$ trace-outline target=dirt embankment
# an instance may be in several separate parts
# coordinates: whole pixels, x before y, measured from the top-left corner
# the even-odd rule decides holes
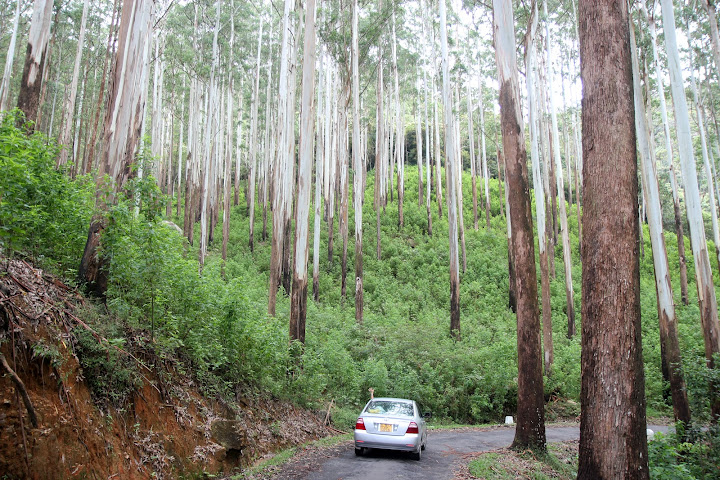
[[[324,436],[327,432],[312,414],[276,400],[242,398],[232,405],[202,396],[189,376],[179,374],[174,366],[148,357],[146,352],[133,350],[131,343],[121,348],[110,343],[79,318],[83,305],[89,301],[54,277],[20,259],[9,261],[0,255],[0,353],[7,366],[0,366],[0,471],[5,479],[63,479],[67,478],[120,479],[177,478],[182,475],[205,472],[213,474],[237,472],[256,459],[278,449]],[[135,364],[141,383],[118,408],[98,401],[81,366],[77,335],[82,332],[99,346]]]

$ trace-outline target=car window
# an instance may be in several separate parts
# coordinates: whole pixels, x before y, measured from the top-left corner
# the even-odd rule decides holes
[[[367,406],[365,410],[366,413],[375,414],[398,415],[412,417],[414,414],[412,404],[405,402],[382,400],[372,400]]]

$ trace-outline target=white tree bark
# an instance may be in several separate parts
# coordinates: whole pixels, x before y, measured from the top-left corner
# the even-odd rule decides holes
[[[53,5],[53,0],[35,0],[30,28],[28,36],[28,44],[18,100],[18,106],[25,114],[27,121],[36,121],[40,105],[40,92],[46,60],[48,44],[50,36]]]
[[[107,173],[117,189],[122,187],[130,176],[130,165],[134,160],[135,151],[140,138],[142,119],[142,112],[145,106],[148,69],[149,48],[151,31],[151,12],[152,2],[148,0],[129,0],[123,4],[118,41],[118,47],[113,65],[113,78],[109,92],[110,101],[107,108],[104,125],[103,142],[104,148],[101,160],[99,178]]]
[[[301,127],[300,134],[297,202],[295,213],[295,250],[290,319],[290,341],[297,340],[304,344],[307,307],[308,263],[309,249],[309,219],[313,155],[315,131],[315,107],[314,103],[315,93],[316,53],[315,0],[306,0],[304,49],[301,102]]]
[[[684,382],[680,373],[679,358],[673,358],[672,355],[678,355],[676,316],[666,248],[663,229],[661,203],[656,166],[643,99],[636,45],[633,24],[630,18],[630,28],[635,114],[635,123],[638,145],[641,158],[641,170],[642,182],[647,208],[647,217],[652,248],[660,328],[664,354],[671,363],[668,368],[673,370],[671,374],[679,376],[671,379],[673,390],[673,401],[676,421],[690,422],[690,416],[687,395]]]
[[[709,201],[711,212],[711,217],[716,258],[720,268],[720,233],[718,225],[717,205],[716,200],[714,179],[709,154],[705,128],[704,116],[701,105],[694,73],[694,68],[692,56],[692,47],[691,45],[689,61],[690,65],[689,69],[692,95],[695,105],[698,129],[700,136],[701,149],[706,176],[709,196]]]
[[[249,175],[247,188],[249,200],[249,245],[251,252],[254,250],[254,228],[255,206],[255,190],[257,166],[257,152],[258,118],[259,88],[261,61],[263,19],[261,15],[258,38],[255,77],[253,83],[253,90],[252,94],[248,158],[249,166]]]
[[[563,168],[561,160],[558,127],[554,95],[554,89],[549,87],[548,92],[552,131],[552,149],[554,158],[556,179],[561,228],[561,237],[563,248],[563,254],[566,290],[568,325],[568,337],[571,338],[575,332],[574,292],[572,280],[572,264],[565,197],[563,173]],[[543,11],[545,19],[545,41],[547,60],[547,74],[549,85],[553,84],[551,65],[551,58],[550,36],[547,5],[547,0],[543,1]]]
[[[83,10],[74,66],[69,95],[65,105],[65,112],[59,142],[64,148],[61,151],[57,161],[58,166],[66,164],[68,156],[70,139],[72,131],[73,118],[75,111],[75,106],[80,68],[82,57],[89,4],[89,0],[84,0]]]
[[[8,108],[8,102],[10,85],[10,81],[16,48],[16,44],[21,6],[21,0],[16,0],[16,9],[13,24],[13,28],[7,54],[2,81],[0,84],[0,111],[6,111]]]
[[[676,37],[674,12],[672,0],[661,0],[663,23],[675,114],[678,142],[685,193],[685,200],[693,254],[700,307],[701,321],[703,325],[706,357],[709,366],[713,367],[712,354],[720,351],[720,327],[718,323],[718,312],[716,296],[707,248],[693,148],[688,110]],[[713,414],[718,415],[717,407],[713,406]]]
[[[451,321],[450,330],[453,337],[460,338],[460,312],[459,289],[460,282],[459,271],[458,236],[457,204],[455,188],[456,183],[454,179],[456,158],[454,119],[452,102],[449,67],[446,11],[445,0],[439,0],[440,8],[440,38],[442,57],[442,71],[443,81],[442,88],[445,123],[446,183],[448,187],[447,192],[448,221],[449,237],[450,265],[451,306]]]
[[[482,173],[484,181],[485,202],[486,224],[488,230],[490,227],[490,209],[491,205],[490,201],[488,164],[486,156],[485,124],[484,117],[483,88],[481,77],[479,77],[479,104],[480,128],[480,140],[479,145],[482,162]]]
[[[712,47],[714,59],[718,74],[720,74],[720,40],[718,32],[718,24],[715,9],[715,5],[710,3],[710,0],[700,0],[701,5],[707,14],[711,33]]]
[[[352,68],[351,72],[352,80],[352,103],[353,119],[352,142],[352,158],[354,174],[354,181],[353,185],[354,193],[355,250],[355,318],[359,323],[363,323],[363,254],[362,247],[363,241],[362,214],[364,193],[363,186],[364,166],[361,154],[360,123],[360,89],[358,20],[359,12],[358,0],[354,0],[352,18]],[[397,70],[395,83],[397,89]]]
[[[218,127],[219,113],[219,88],[217,84],[217,71],[219,67],[219,53],[218,36],[220,28],[221,0],[216,0],[216,18],[213,39],[213,50],[212,63],[208,93],[209,104],[208,113],[208,122],[206,126],[204,159],[203,186],[201,204],[201,231],[199,255],[199,270],[201,274],[207,252],[207,248],[211,226],[210,222],[211,208],[215,203],[213,199],[215,182],[215,158],[213,158],[212,140],[214,136],[214,131]]]

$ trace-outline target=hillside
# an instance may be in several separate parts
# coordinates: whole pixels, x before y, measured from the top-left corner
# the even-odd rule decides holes
[[[327,434],[321,423],[331,400],[334,429],[349,430],[371,387],[376,394],[416,398],[441,423],[494,423],[515,412],[517,378],[515,318],[508,306],[507,243],[497,180],[491,180],[491,226],[474,229],[470,193],[465,196],[467,268],[461,277],[461,341],[449,333],[448,230],[446,217],[440,217],[433,195],[433,236],[426,235],[426,208],[418,206],[417,171],[409,167],[406,173],[405,225],[398,229],[397,199],[389,202],[381,216],[381,256],[376,258],[373,174],[368,175],[364,210],[365,316],[363,325],[354,320],[354,298],[340,296],[342,242],[335,226],[333,257],[328,261],[328,223],[322,222],[319,301],[308,301],[307,338],[298,363],[299,345],[288,346],[289,299],[281,293],[275,317],[267,315],[270,243],[261,239],[262,215],[256,215],[256,250],[248,249],[248,211],[243,193],[231,211],[228,259],[223,263],[219,250],[219,222],[201,276],[197,259],[199,227],[192,246],[182,238],[163,215],[165,202],[152,177],[132,182],[122,198],[108,211],[109,226],[103,238],[103,255],[110,259],[108,291],[104,299],[85,299],[72,284],[93,211],[94,187],[84,176],[73,180],[53,168],[56,148],[40,134],[24,135],[7,118],[3,123],[5,174],[0,180],[4,196],[0,206],[3,245],[0,347],[10,366],[25,383],[41,427],[33,429],[9,376],[1,377],[3,429],[0,466],[17,477],[41,478],[53,468],[67,476],[86,468],[99,476],[115,473],[142,478],[206,470],[229,473],[281,447]],[[561,251],[557,247],[554,260],[557,273],[551,284],[555,361],[551,378],[545,378],[546,418],[577,417],[580,385],[580,337],[568,339]],[[661,372],[655,293],[649,241],[646,233],[641,269],[643,339],[648,413],[671,415],[670,401]],[[683,306],[676,291],[680,338],[694,414],[702,421],[707,410],[707,386],[695,289],[691,283],[689,305]],[[576,312],[580,310],[580,270],[576,217],[570,219]],[[667,236],[673,282],[677,286],[677,249],[671,235]],[[464,174],[463,192],[471,192],[470,175]],[[348,247],[350,265],[355,244],[351,236]],[[318,421],[306,411],[322,411]],[[222,435],[228,428],[238,435]]]
[[[12,440],[0,442],[0,470],[5,478],[104,478],[115,476],[125,479],[170,478],[204,472],[237,472],[252,461],[279,449],[326,435],[329,430],[322,426],[323,412],[316,414],[301,410],[289,403],[254,394],[239,395],[231,403],[219,396],[200,391],[196,382],[178,359],[157,357],[146,332],[125,326],[125,342],[109,341],[81,319],[97,324],[99,319],[110,320],[92,300],[88,300],[57,278],[29,265],[26,261],[2,257],[0,275],[0,328],[7,339],[0,347],[0,351],[23,383],[37,418],[37,426],[32,425],[20,395],[21,389],[5,374],[0,380],[0,438]]]

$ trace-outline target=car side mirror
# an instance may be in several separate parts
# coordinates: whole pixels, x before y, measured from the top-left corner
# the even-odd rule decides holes
[[[423,417],[426,419],[428,419],[432,417],[432,416],[431,412],[424,412]]]

